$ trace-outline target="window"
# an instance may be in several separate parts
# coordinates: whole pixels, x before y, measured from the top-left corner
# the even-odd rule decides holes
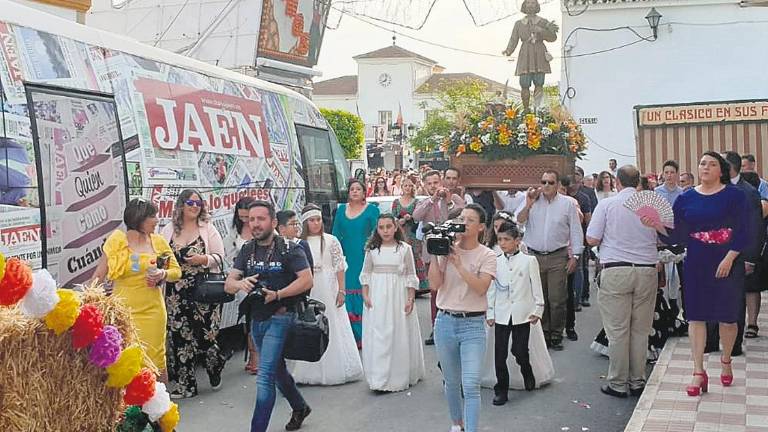
[[[308,192],[307,202],[318,204],[337,199],[337,185],[336,168],[332,151],[329,131],[300,125],[295,125],[301,149],[305,171],[305,179]]]
[[[378,112],[379,116],[379,120],[378,124],[381,125],[386,125],[387,127],[391,127],[393,120],[392,111],[380,111]]]

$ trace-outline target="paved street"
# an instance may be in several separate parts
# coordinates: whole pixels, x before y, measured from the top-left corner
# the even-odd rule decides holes
[[[601,377],[606,373],[607,361],[590,350],[588,345],[601,326],[598,308],[594,305],[577,314],[577,329],[581,340],[568,343],[564,351],[552,353],[557,376],[551,385],[532,392],[516,391],[510,392],[510,402],[501,408],[492,405],[493,390],[483,389],[481,431],[527,431],[613,432],[624,431],[638,398],[618,399],[600,394]],[[447,431],[450,425],[447,408],[441,392],[441,376],[437,367],[434,347],[425,347],[427,378],[408,391],[394,394],[375,395],[363,381],[334,387],[302,387],[301,391],[314,410],[301,430],[309,432],[351,431]],[[255,378],[243,372],[242,353],[236,353],[226,368],[223,379],[224,387],[220,392],[212,393],[203,370],[199,370],[200,396],[181,402],[182,421],[178,430],[183,432],[210,431],[247,431],[255,399]],[[289,406],[279,397],[269,431],[282,431],[290,415]],[[417,301],[424,338],[429,334],[429,299],[423,298]]]

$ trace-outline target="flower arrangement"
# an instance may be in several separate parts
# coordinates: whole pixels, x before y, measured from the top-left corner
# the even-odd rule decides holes
[[[106,370],[106,386],[120,388],[127,387],[123,396],[125,404],[131,406],[118,427],[120,431],[134,431],[131,425],[142,423],[141,418],[154,423],[164,432],[172,432],[179,421],[178,407],[171,402],[164,384],[156,382],[155,373],[150,369],[141,367],[145,355],[143,349],[136,344],[123,348],[123,338],[118,329],[111,325],[105,325],[103,313],[93,304],[83,304],[80,293],[66,289],[56,289],[56,282],[45,269],[33,273],[28,264],[15,258],[6,261],[4,256],[0,253],[0,306],[13,306],[20,304],[19,310],[27,318],[43,320],[46,327],[58,336],[69,334],[73,350],[87,350],[95,374],[103,374],[102,370]]]
[[[571,156],[580,159],[584,155],[587,145],[585,136],[581,128],[564,108],[558,107],[541,109],[534,112],[525,112],[516,105],[491,104],[484,111],[468,115],[455,122],[452,132],[444,141],[442,150],[453,156],[459,157],[466,153],[477,154],[486,159],[492,160],[503,159],[518,159],[534,155],[546,154]]]

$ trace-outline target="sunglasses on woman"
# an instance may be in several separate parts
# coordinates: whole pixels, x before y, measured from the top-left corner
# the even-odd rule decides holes
[[[192,207],[198,207],[202,208],[203,204],[203,201],[201,200],[191,200],[191,199],[185,201],[185,205]]]

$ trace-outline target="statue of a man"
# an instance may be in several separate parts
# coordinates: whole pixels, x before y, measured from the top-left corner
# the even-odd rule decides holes
[[[549,62],[552,58],[543,42],[556,42],[558,28],[556,24],[538,16],[541,8],[538,0],[525,0],[520,9],[526,16],[515,23],[513,30],[506,49],[503,54],[510,57],[517,48],[518,43],[522,44],[517,60],[516,75],[520,77],[521,95],[524,108],[528,111],[530,104],[530,85],[534,84],[534,107],[541,106],[543,95],[543,87],[546,73],[552,73]]]

